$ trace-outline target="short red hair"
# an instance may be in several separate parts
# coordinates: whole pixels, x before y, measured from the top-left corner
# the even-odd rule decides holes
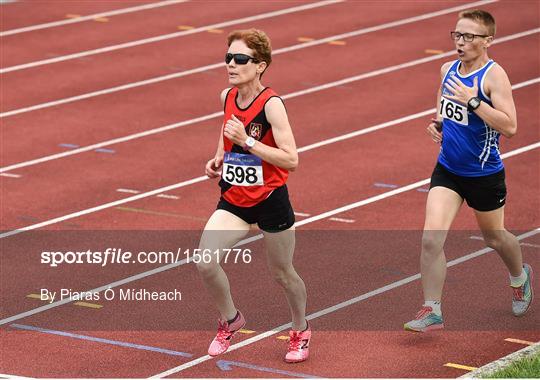
[[[253,55],[256,62],[266,62],[268,68],[273,60],[271,55],[272,51],[270,39],[263,31],[252,28],[253,29],[238,30],[232,31],[228,36],[228,46],[230,46],[234,40],[240,40],[244,42],[248,48],[254,52]]]

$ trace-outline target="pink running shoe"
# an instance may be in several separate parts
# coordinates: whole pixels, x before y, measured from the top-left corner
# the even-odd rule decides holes
[[[307,330],[301,331],[297,331],[291,330],[289,333],[289,340],[288,351],[285,357],[285,361],[289,363],[296,363],[304,361],[308,358],[309,354],[309,347],[311,336],[311,329],[308,322]]]
[[[210,345],[207,353],[211,356],[216,356],[225,353],[229,348],[231,339],[237,331],[241,329],[245,326],[246,322],[245,318],[239,310],[238,312],[238,316],[234,322],[229,325],[227,322],[220,319],[218,321],[218,329],[217,334]]]

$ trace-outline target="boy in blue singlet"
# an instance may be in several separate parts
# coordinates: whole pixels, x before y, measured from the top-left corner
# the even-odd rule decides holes
[[[464,200],[473,209],[486,244],[497,252],[508,269],[513,292],[512,311],[515,316],[522,316],[529,309],[533,296],[531,266],[522,262],[522,255],[518,239],[504,228],[504,208],[506,197],[505,172],[498,147],[500,134],[508,138],[516,134],[517,128],[516,113],[509,79],[504,70],[488,57],[487,50],[495,36],[495,21],[489,13],[481,10],[473,10],[460,13],[455,31],[450,34],[455,43],[458,59],[444,64],[441,69],[442,82],[437,95],[438,115],[429,125],[427,130],[432,139],[441,145],[438,161],[432,175],[427,202],[420,263],[424,300],[424,305],[413,320],[404,325],[406,330],[423,332],[443,328],[441,305],[442,292],[446,274],[446,260],[443,247],[448,231]]]

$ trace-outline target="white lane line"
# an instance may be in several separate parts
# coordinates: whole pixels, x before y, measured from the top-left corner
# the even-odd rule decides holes
[[[48,102],[0,113],[0,118],[38,110],[99,96],[151,84],[178,78],[215,69],[224,67],[224,63],[221,62],[175,73],[147,79],[109,88]],[[338,38],[348,38],[364,34],[420,21],[480,5],[499,0],[488,0],[463,5],[421,15],[392,22],[371,27],[360,29],[346,33],[332,36],[306,43],[299,44],[274,50],[272,53],[273,56],[284,53],[323,44]]]
[[[35,378],[19,376],[7,374],[0,374],[0,378],[13,379],[17,380],[18,379],[33,379]],[[0,1],[1,2],[7,2],[5,1]]]
[[[58,146],[71,149],[73,148],[77,148],[80,146],[76,144],[66,143],[61,143],[59,144],[58,145]]]
[[[339,218],[337,217],[332,217],[328,219],[336,222],[349,223],[353,223],[356,221],[352,219]]]
[[[120,188],[115,191],[119,192],[124,193],[139,194],[140,192],[139,190],[129,189]]]
[[[21,233],[22,232],[32,230],[78,217],[127,203],[133,201],[149,197],[165,192],[190,185],[207,180],[208,176],[202,176],[172,185],[167,186],[143,193],[104,204],[56,218],[39,223],[0,234],[0,239]]]
[[[97,152],[108,153],[115,153],[115,151],[111,149],[100,149],[102,148],[94,150]]]
[[[23,33],[26,32],[44,29],[91,20],[98,18],[107,17],[150,9],[172,5],[189,1],[190,0],[169,0],[142,5],[119,9],[112,11],[105,12],[69,19],[62,20],[40,24],[4,31],[0,32],[0,37]]]
[[[147,197],[179,187],[185,186],[185,182],[161,188],[145,193],[126,198],[117,202],[113,202],[76,213],[44,222],[6,233],[0,235],[0,239],[17,234],[21,232],[35,229],[79,216],[87,214],[139,199]],[[385,199],[421,186],[430,181],[428,178],[400,188],[372,197],[331,210],[296,223],[295,226],[297,227],[330,217],[343,212]],[[184,259],[177,262],[169,264],[144,272],[110,283],[88,291],[92,293],[105,291],[109,288],[113,288],[147,277],[188,263],[188,259]],[[0,320],[0,326],[29,316],[34,315],[59,306],[72,302],[72,298],[67,298]],[[504,159],[521,154],[536,148],[540,147],[540,142],[522,147],[506,153],[501,156]],[[244,245],[260,239],[264,236],[260,234],[250,238],[242,240],[235,246]],[[207,177],[198,177],[199,181]]]
[[[373,126],[366,128],[361,129],[342,135],[327,139],[322,141],[298,148],[297,151],[300,153],[315,149],[338,142],[342,141],[359,136],[377,131],[392,126],[400,124],[416,119],[427,116],[432,115],[436,112],[436,108],[432,108],[427,110],[396,119]],[[538,79],[540,83],[540,76]],[[0,167],[0,173],[2,170]]]
[[[152,135],[171,130],[187,125],[189,125],[213,119],[222,115],[222,111],[181,122],[164,126],[125,136],[109,140],[102,142],[79,148],[27,161],[7,166],[7,167],[0,168],[0,173],[3,172],[18,168],[30,166],[40,163],[65,157],[93,150],[99,148],[125,142],[147,136]]]
[[[0,168],[0,173],[49,161],[89,151],[106,146],[108,146],[164,132],[185,126],[213,119],[222,116],[224,112],[220,111],[211,114],[156,128],[109,140],[83,147],[10,165]],[[397,65],[351,77],[300,91],[287,94],[282,96],[283,100],[296,97],[342,85],[344,83],[348,83],[388,73],[421,64],[448,56],[453,55],[454,51],[450,51],[438,56],[434,56],[411,61]],[[536,28],[531,30],[504,37],[494,42],[493,44],[507,41],[540,32],[540,28]],[[540,76],[539,77],[514,85],[512,89],[516,89],[530,85],[540,83]],[[328,144],[339,140],[330,139],[325,142],[317,143],[303,149],[307,150],[317,147],[317,144]],[[344,135],[336,139],[346,139],[355,136]],[[372,127],[378,129],[385,128],[384,124]],[[427,114],[436,111],[428,110],[423,112]],[[370,130],[359,134],[369,133],[373,130]]]
[[[519,245],[523,246],[535,248],[540,248],[540,245],[529,243],[522,243]],[[475,240],[484,241],[484,238],[481,236],[476,236],[474,235],[469,237],[470,239]]]
[[[374,186],[377,187],[390,188],[394,188],[398,187],[398,186],[394,184],[378,183],[374,183]]]
[[[536,244],[526,243],[522,243],[521,246],[523,246],[535,248],[540,248],[540,245]]]
[[[64,61],[118,50],[142,45],[207,31],[210,29],[217,29],[239,24],[246,23],[269,18],[316,8],[343,2],[344,0],[326,0],[284,9],[227,21],[205,26],[173,33],[132,41],[124,43],[76,53],[28,63],[7,67],[0,70],[0,74]]]
[[[141,191],[132,189],[128,189],[120,188],[115,191],[122,193],[139,194],[141,193]],[[176,200],[181,198],[179,197],[174,195],[164,194],[160,194],[156,195],[157,198],[172,199]]]
[[[301,212],[297,212],[295,211],[294,213],[296,216],[307,217],[311,216],[311,214]]]
[[[163,194],[159,194],[155,197],[168,199],[172,199],[176,200],[181,198],[180,197],[173,195]]]
[[[333,313],[347,307],[405,285],[421,278],[420,273],[407,277],[369,292],[316,312],[306,316],[306,319],[311,320]],[[291,323],[287,323],[255,336],[242,341],[229,347],[228,352],[236,350],[276,334],[291,327]],[[155,375],[149,378],[163,378],[177,373],[212,359],[210,355],[205,355],[163,372]],[[447,262],[447,267],[452,267],[461,263],[465,262],[493,251],[491,248],[486,248],[476,251],[451,261]],[[519,241],[529,237],[540,233],[540,228],[536,228],[516,237]]]
[[[8,177],[13,178],[20,178],[21,176],[22,175],[11,173],[0,173],[0,176]]]

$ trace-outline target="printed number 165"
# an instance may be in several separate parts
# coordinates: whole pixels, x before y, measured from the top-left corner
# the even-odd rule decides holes
[[[464,117],[461,107],[443,99],[441,99],[441,105],[440,114],[450,119],[454,119],[457,121],[463,121]]]

